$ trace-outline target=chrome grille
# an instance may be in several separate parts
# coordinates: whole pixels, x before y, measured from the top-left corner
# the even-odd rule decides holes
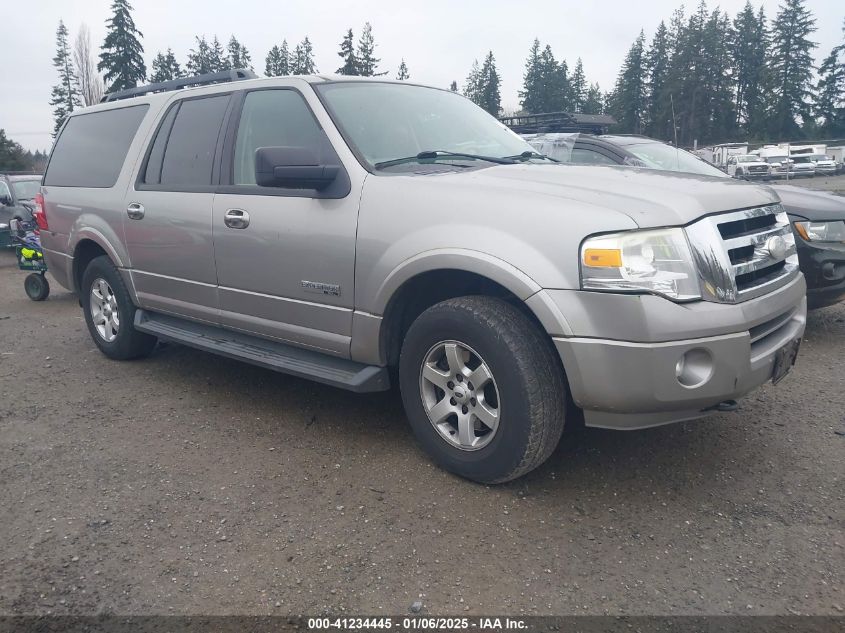
[[[788,218],[780,204],[708,216],[688,226],[686,230],[701,282],[702,296],[705,300],[722,303],[738,303],[763,295],[784,285],[798,275],[798,261],[794,239]]]

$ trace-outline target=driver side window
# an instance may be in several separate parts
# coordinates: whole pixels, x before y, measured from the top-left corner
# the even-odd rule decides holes
[[[11,203],[12,198],[10,189],[5,181],[0,181],[0,198],[5,202]]]
[[[303,147],[311,150],[319,157],[322,144],[322,131],[302,96],[294,90],[283,89],[256,90],[247,94],[245,98],[238,128],[235,146],[233,185],[255,185],[255,158],[256,150],[263,147]]]

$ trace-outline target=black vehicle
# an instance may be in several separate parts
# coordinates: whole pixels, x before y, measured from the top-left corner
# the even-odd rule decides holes
[[[0,173],[0,248],[7,248],[12,246],[8,229],[11,219],[17,219],[27,222],[33,221],[32,211],[34,207],[34,196],[39,191],[42,178],[41,174],[29,173]]]
[[[792,223],[801,270],[805,276],[808,288],[808,308],[813,309],[829,306],[845,299],[845,197],[786,184],[773,184]],[[730,177],[723,171],[693,154],[657,140],[642,136],[610,135],[595,136],[575,133],[525,135],[526,140],[540,152],[562,162],[601,165],[624,165],[726,178]]]

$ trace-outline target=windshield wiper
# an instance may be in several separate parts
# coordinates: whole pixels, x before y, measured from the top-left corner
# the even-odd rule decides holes
[[[516,164],[515,160],[511,158],[502,158],[466,153],[455,152],[439,150],[427,150],[419,153],[414,156],[379,162],[374,165],[377,170],[396,165],[413,162],[418,162],[426,160],[435,160],[441,158],[463,158],[473,160],[478,160],[498,164]]]
[[[511,156],[503,157],[506,159],[517,161],[526,161],[532,159],[539,159],[546,160],[557,163],[562,162],[551,157],[535,151],[525,151],[520,154]]]

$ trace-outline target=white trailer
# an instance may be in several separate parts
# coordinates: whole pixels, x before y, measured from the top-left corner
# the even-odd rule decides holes
[[[747,143],[725,143],[713,147],[713,163],[720,167],[726,167],[731,156],[745,155],[749,153]]]

